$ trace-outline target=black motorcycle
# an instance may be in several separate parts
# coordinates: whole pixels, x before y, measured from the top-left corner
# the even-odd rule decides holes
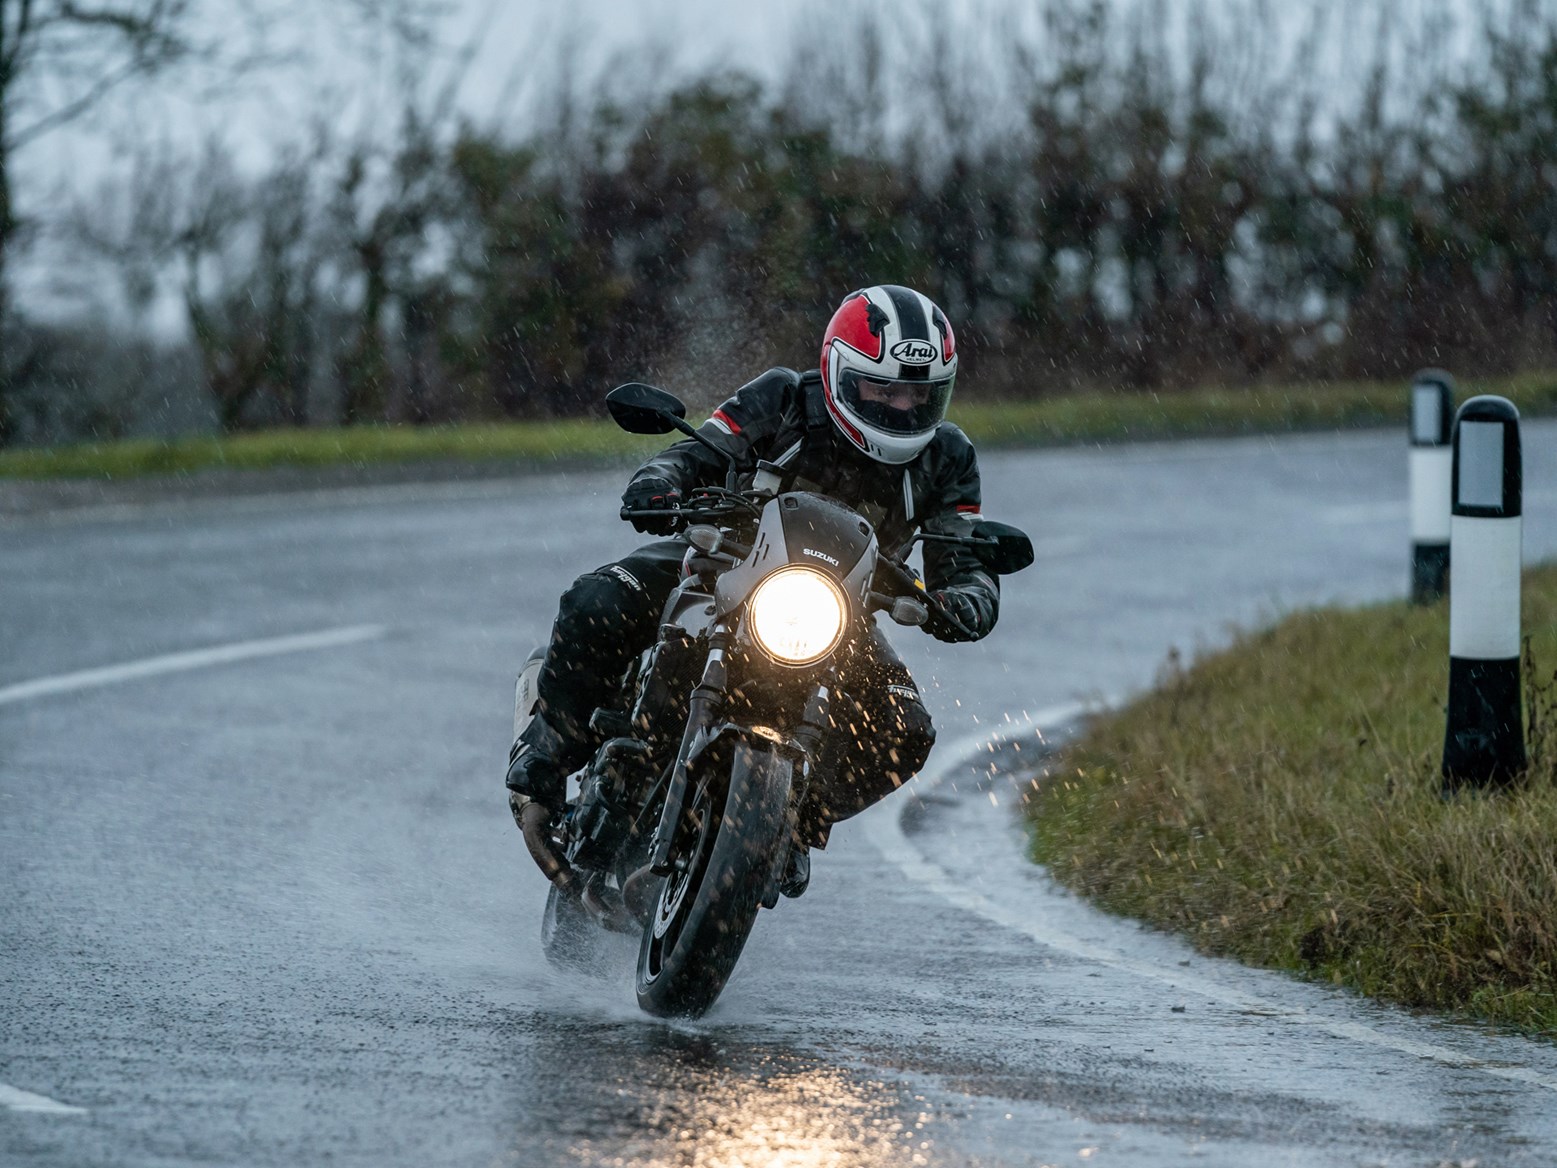
[[[589,726],[598,745],[561,817],[532,802],[517,813],[531,854],[551,882],[542,928],[544,950],[552,963],[572,969],[592,965],[606,931],[641,933],[636,983],[639,1006],[658,1016],[699,1016],[711,1008],[734,968],[760,908],[776,906],[802,805],[828,730],[828,704],[840,662],[877,610],[903,625],[924,624],[934,603],[910,568],[881,551],[872,525],[848,507],[815,493],[782,492],[776,466],[742,467],[695,431],[677,397],[635,382],[607,395],[609,412],[623,429],[648,435],[682,431],[729,463],[725,487],[697,491],[675,517],[689,549],[683,581],[668,598],[657,640],[624,676],[615,706],[596,710]],[[968,544],[990,571],[1008,575],[1032,563],[1031,541],[1012,526],[981,520],[963,533],[925,533],[916,538]],[[532,710],[536,654],[520,679],[516,720]]]

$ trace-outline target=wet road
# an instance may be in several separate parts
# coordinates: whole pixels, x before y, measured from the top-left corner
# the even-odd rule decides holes
[[[1000,630],[983,645],[945,647],[915,633],[898,636],[943,728],[922,801],[900,796],[837,832],[805,898],[764,915],[722,1003],[700,1024],[669,1026],[639,1017],[631,999],[629,944],[603,979],[572,984],[548,970],[534,940],[544,890],[506,816],[500,790],[513,667],[548,627],[556,596],[574,573],[629,549],[633,535],[613,518],[616,476],[589,475],[172,505],[24,520],[0,528],[0,1164],[796,1165],[1549,1164],[1557,1160],[1557,1050],[1431,1022],[1197,956],[1173,941],[1088,911],[1023,862],[1006,781],[957,745],[1081,698],[1144,687],[1171,645],[1188,652],[1296,604],[1400,595],[1406,579],[1405,448],[1399,435],[1355,434],[988,456],[985,511],[1032,530],[1040,562],[1009,582]],[[1557,555],[1557,424],[1526,424],[1526,557]]]

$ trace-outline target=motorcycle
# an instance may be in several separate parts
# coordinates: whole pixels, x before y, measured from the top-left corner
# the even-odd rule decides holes
[[[673,517],[688,550],[682,580],[665,605],[656,642],[626,671],[613,706],[596,709],[589,725],[596,746],[590,762],[573,776],[578,789],[560,815],[530,802],[515,810],[529,851],[551,883],[542,921],[542,947],[553,965],[576,970],[594,966],[607,933],[639,934],[636,997],[643,1010],[656,1016],[700,1016],[713,1005],[730,977],[760,909],[776,907],[804,801],[828,730],[828,704],[841,662],[876,611],[903,625],[922,625],[937,605],[911,568],[884,552],[869,521],[835,500],[807,492],[783,492],[777,466],[742,467],[685,421],[685,407],[674,394],[633,382],[607,394],[608,410],[621,428],[641,435],[682,431],[727,462],[726,486],[696,491]],[[985,519],[960,532],[921,532],[915,539],[965,543],[989,571],[1009,575],[1033,562],[1031,542],[1019,529]],[[543,651],[536,650],[521,673],[516,694],[516,738],[535,709],[535,683]],[[667,515],[622,509],[622,518]]]

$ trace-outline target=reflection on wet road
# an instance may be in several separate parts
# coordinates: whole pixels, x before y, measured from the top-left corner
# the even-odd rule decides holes
[[[923,1128],[929,1118],[901,1088],[804,1055],[782,1044],[764,1045],[725,1032],[695,1033],[672,1027],[563,1021],[546,1027],[534,1049],[535,1062],[514,1097],[520,1114],[510,1162],[640,1166],[648,1168],[717,1168],[756,1164],[801,1168],[866,1167],[926,1163],[931,1146]],[[558,1069],[575,1066],[582,1057],[605,1072],[586,1081]]]

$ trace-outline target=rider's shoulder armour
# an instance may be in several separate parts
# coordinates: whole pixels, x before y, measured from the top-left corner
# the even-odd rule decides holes
[[[712,420],[728,433],[745,437],[748,442],[775,435],[803,412],[803,375],[785,367],[773,367],[741,387],[714,412]]]
[[[957,425],[942,421],[931,441],[909,467],[916,516],[921,522],[936,515],[951,512],[977,514],[981,503],[981,493],[976,453],[972,442]]]

